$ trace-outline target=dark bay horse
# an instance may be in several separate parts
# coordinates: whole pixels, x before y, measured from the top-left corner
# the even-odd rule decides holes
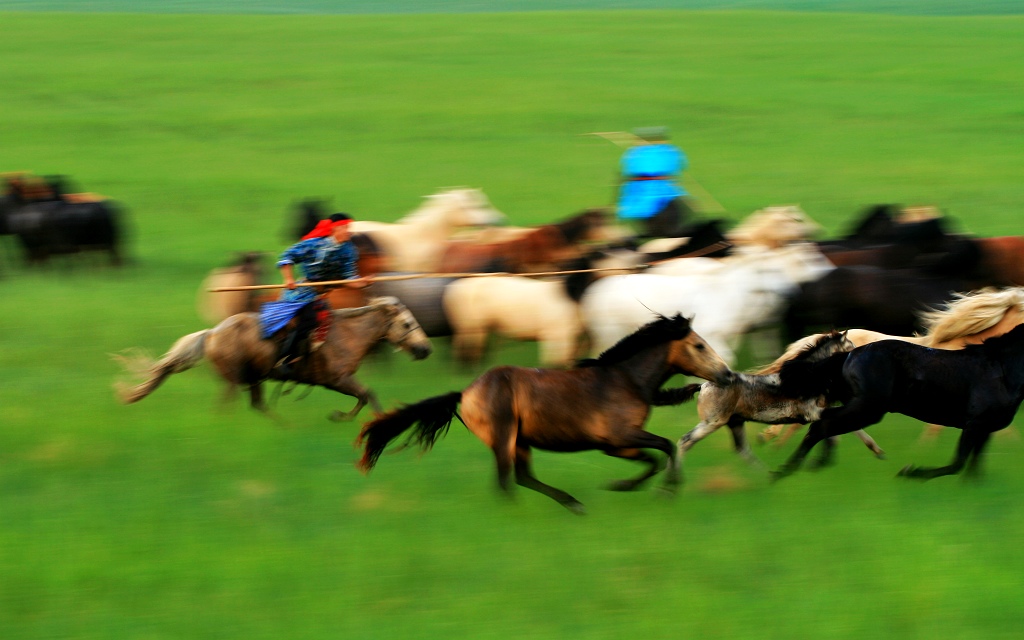
[[[411,313],[394,298],[377,298],[365,307],[336,310],[326,341],[320,348],[298,362],[289,376],[283,377],[274,367],[279,345],[276,339],[262,339],[258,313],[240,313],[228,318],[213,328],[189,334],[181,338],[156,362],[142,356],[118,357],[129,371],[143,373],[146,381],[131,387],[117,385],[118,396],[125,404],[137,402],[151,393],[171,375],[194,367],[204,358],[210,360],[217,372],[229,385],[229,395],[240,385],[248,387],[252,407],[265,413],[270,413],[263,396],[262,385],[268,378],[324,387],[357,398],[356,406],[346,414],[336,410],[330,417],[335,420],[352,419],[369,402],[378,414],[381,408],[374,392],[360,383],[354,376],[362,360],[377,343],[388,342],[409,353],[417,360],[425,358],[433,351],[430,342]]]
[[[933,468],[907,466],[900,471],[900,476],[922,480],[959,473],[965,466],[969,476],[979,473],[982,453],[992,433],[1006,428],[1012,421],[1024,397],[1024,324],[1005,334],[956,351],[936,350],[896,340],[886,340],[865,345],[847,354],[838,354],[816,363],[798,362],[785,363],[780,373],[784,391],[803,394],[820,393],[844,405],[826,410],[818,421],[814,422],[795,453],[774,475],[778,479],[796,471],[812,447],[823,439],[864,428],[881,421],[886,413],[899,413],[924,421],[962,430],[953,461],[948,466]]]
[[[611,490],[632,491],[658,472],[662,462],[643,449],[656,449],[668,455],[666,487],[673,491],[679,481],[676,448],[670,440],[643,430],[654,394],[667,379],[678,372],[728,384],[733,375],[724,361],[692,330],[688,318],[660,318],[628,336],[595,359],[583,361],[570,370],[553,370],[507,366],[492,368],[465,388],[394,410],[364,425],[357,442],[365,447],[359,468],[370,471],[388,444],[410,428],[416,427],[409,439],[429,449],[457,417],[492,450],[496,459],[499,487],[508,493],[513,468],[517,484],[547,495],[575,513],[583,513],[583,505],[569,494],[539,481],[531,470],[531,448],[567,452],[599,449],[608,455],[647,463],[647,468],[640,476],[611,484]]]
[[[587,241],[605,239],[606,213],[603,209],[590,209],[561,222],[523,230],[519,237],[497,242],[479,242],[471,240],[452,240],[448,242],[443,252],[437,273],[496,272],[522,273],[554,269],[557,264],[577,257],[582,253],[578,245]]]
[[[805,423],[817,420],[828,405],[823,395],[787,395],[780,392],[780,379],[778,373],[784,363],[791,360],[817,362],[836,353],[845,353],[855,348],[844,333],[832,332],[817,337],[814,342],[794,353],[789,351],[771,364],[754,373],[737,373],[732,382],[724,386],[711,382],[689,385],[679,389],[667,389],[657,392],[655,406],[676,405],[689,400],[699,392],[697,408],[700,421],[693,429],[681,437],[677,444],[681,469],[683,456],[697,443],[723,426],[728,425],[737,453],[751,462],[757,462],[745,439],[744,425],[747,420],[771,424],[782,421]],[[884,454],[865,433],[865,444],[880,456]]]

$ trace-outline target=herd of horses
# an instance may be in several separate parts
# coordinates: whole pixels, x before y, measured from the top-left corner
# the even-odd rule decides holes
[[[568,493],[539,481],[532,471],[531,450],[577,451],[594,449],[646,465],[640,476],[612,483],[612,490],[634,490],[664,468],[666,490],[673,491],[682,481],[682,458],[698,441],[728,425],[738,454],[756,462],[743,430],[746,422],[811,425],[794,455],[772,476],[777,480],[797,470],[813,446],[823,442],[817,464],[829,464],[837,435],[856,431],[877,456],[884,451],[862,430],[894,412],[963,431],[952,463],[939,469],[908,467],[900,475],[924,479],[961,471],[975,474],[990,434],[1009,425],[1024,397],[1024,257],[1021,238],[975,238],[948,232],[946,219],[931,212],[879,205],[868,210],[845,237],[820,243],[813,238],[821,230],[797,207],[768,207],[725,232],[721,220],[690,226],[690,236],[640,244],[614,225],[604,211],[592,208],[549,225],[511,229],[478,189],[453,189],[430,196],[419,210],[393,224],[362,222],[353,224],[362,275],[382,277],[357,298],[333,301],[335,317],[326,346],[286,377],[273,367],[274,341],[260,339],[256,309],[261,299],[247,292],[231,297],[205,291],[214,286],[259,284],[264,277],[259,253],[244,256],[238,269],[212,273],[200,291],[201,309],[216,327],[182,337],[160,360],[126,356],[124,363],[144,380],[118,389],[123,402],[142,400],[169,376],[209,359],[230,390],[247,387],[254,408],[271,414],[261,388],[269,380],[320,386],[357,398],[355,408],[332,418],[353,418],[368,403],[376,413],[357,437],[364,454],[357,466],[368,472],[388,445],[405,435],[406,441],[429,449],[457,418],[494,453],[499,487],[509,491],[513,482],[546,495],[578,514],[584,507]],[[377,342],[392,342],[418,359],[430,354],[430,337],[452,336],[453,353],[465,362],[478,363],[490,333],[540,342],[542,368],[500,366],[487,370],[467,387],[382,413],[374,393],[353,378],[360,361]],[[748,373],[734,372],[737,344],[750,330],[781,325],[789,346],[774,363]],[[674,443],[643,429],[652,407],[680,404],[696,397],[700,423]],[[297,238],[324,215],[322,204],[310,200],[299,204],[299,222],[290,233]],[[704,379],[705,383],[663,388],[676,373]]]

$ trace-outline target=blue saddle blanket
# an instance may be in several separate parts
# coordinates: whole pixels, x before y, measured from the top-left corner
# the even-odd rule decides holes
[[[309,303],[308,301],[275,301],[262,304],[260,311],[260,323],[262,331],[262,336],[265,340],[281,329],[293,318],[297,315],[299,311]]]

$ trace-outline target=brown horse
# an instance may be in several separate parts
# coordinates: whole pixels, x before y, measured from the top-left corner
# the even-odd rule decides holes
[[[318,350],[300,360],[286,378],[274,368],[279,346],[276,339],[262,339],[258,313],[243,313],[232,316],[213,328],[193,333],[180,338],[157,362],[143,356],[118,357],[129,371],[145,374],[145,381],[132,387],[117,385],[118,396],[125,404],[137,402],[151,393],[171,375],[194,367],[204,358],[209,359],[219,374],[228,384],[228,396],[240,385],[248,386],[252,408],[269,414],[262,392],[262,383],[270,378],[323,387],[357,398],[357,404],[347,414],[336,410],[330,417],[335,420],[352,419],[369,402],[378,414],[381,408],[375,394],[353,377],[362,360],[375,344],[386,341],[409,353],[417,360],[425,358],[433,351],[430,342],[410,312],[394,298],[378,298],[366,307],[336,310],[326,341]]]
[[[979,238],[977,242],[981,248],[983,265],[994,277],[999,284],[1024,286],[1024,236],[1001,236],[1003,237]]]
[[[395,410],[364,425],[357,442],[365,447],[359,468],[370,471],[388,444],[416,424],[411,439],[427,449],[443,434],[456,416],[493,451],[496,459],[499,487],[508,493],[513,468],[517,484],[545,494],[577,514],[584,513],[583,505],[569,494],[539,481],[531,471],[531,448],[566,452],[598,449],[609,455],[647,463],[647,469],[638,477],[612,483],[611,490],[631,491],[660,471],[660,460],[643,449],[656,449],[668,455],[666,486],[671,492],[680,483],[676,447],[667,439],[643,430],[655,393],[673,374],[680,373],[728,384],[734,375],[723,360],[691,328],[689,320],[679,315],[672,318],[662,317],[626,337],[596,359],[581,362],[571,370],[554,370],[505,366],[490,369],[464,390],[433,397]]]
[[[472,240],[453,240],[448,242],[443,252],[437,272],[442,273],[487,272],[501,271],[516,273],[552,270],[557,264],[581,256],[580,243],[606,239],[606,212],[602,209],[590,209],[559,223],[536,227],[508,240],[497,242],[479,242]]]

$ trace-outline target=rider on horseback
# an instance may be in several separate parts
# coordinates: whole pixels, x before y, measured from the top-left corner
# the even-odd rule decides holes
[[[687,158],[680,149],[668,141],[668,130],[664,127],[650,127],[635,130],[634,145],[626,151],[621,160],[621,183],[618,202],[618,216],[635,224],[643,237],[674,237],[682,233],[684,224],[694,213],[686,200],[687,193],[678,182],[678,176],[687,166]]]
[[[277,302],[268,306],[277,310],[272,314],[264,313],[265,335],[272,335],[293,317],[297,320],[296,326],[286,338],[281,348],[281,355],[276,367],[284,375],[291,373],[291,367],[308,352],[313,352],[322,345],[330,328],[331,310],[325,298],[326,287],[299,287],[294,275],[294,265],[300,265],[304,278],[298,282],[312,282],[336,280],[355,280],[359,278],[356,268],[358,252],[350,240],[349,224],[353,219],[345,213],[337,213],[322,221],[296,244],[285,251],[276,265],[282,273],[286,290]],[[369,285],[364,279],[342,285],[351,288],[362,288]]]

